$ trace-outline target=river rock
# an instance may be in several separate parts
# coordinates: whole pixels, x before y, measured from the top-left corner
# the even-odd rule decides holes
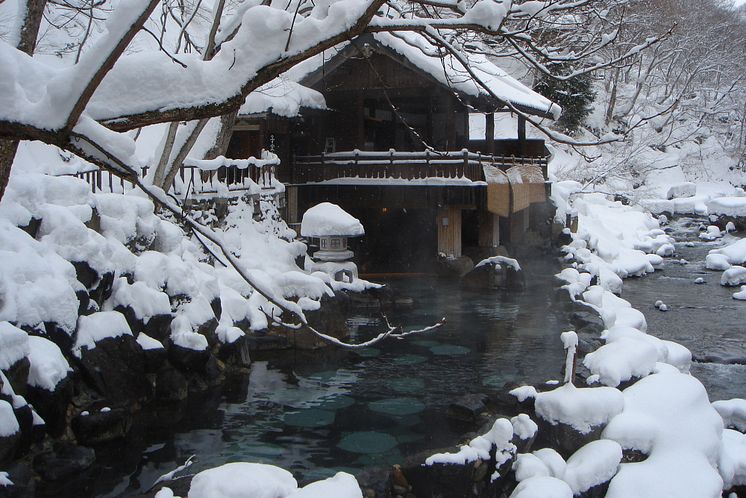
[[[111,441],[123,438],[130,430],[132,423],[132,417],[128,410],[121,408],[113,408],[113,409],[83,412],[72,419],[71,426],[74,434],[78,443],[86,445],[93,445]]]
[[[249,342],[247,335],[242,335],[232,342],[230,343],[221,343],[217,355],[220,360],[230,367],[249,367],[251,363]]]
[[[453,257],[447,257],[439,255],[437,262],[437,270],[439,274],[446,276],[462,277],[474,269],[474,263],[472,259],[467,256]]]
[[[30,366],[30,362],[28,357],[23,357],[17,361],[6,370],[2,370],[8,380],[15,394],[25,396]],[[2,384],[2,380],[0,380],[0,387]]]
[[[480,418],[480,414],[486,410],[488,400],[487,396],[480,394],[468,394],[460,397],[449,405],[447,411],[447,417],[452,420],[471,424],[478,423]]]
[[[36,496],[35,486],[36,482],[34,478],[35,476],[30,464],[24,460],[17,460],[4,467],[4,471],[8,473],[9,479],[13,482],[13,486],[4,487],[0,487],[0,497],[7,498],[24,498]]]
[[[67,413],[68,407],[73,397],[74,385],[72,377],[68,375],[69,376],[62,380],[55,386],[54,392],[40,387],[29,385],[27,389],[27,400],[44,420],[48,431],[53,437],[57,437],[63,433],[67,425]]]
[[[462,277],[461,284],[467,287],[474,288],[486,288],[510,290],[523,290],[525,287],[525,279],[522,269],[512,266],[508,261],[495,258],[489,258],[484,260],[472,270]]]
[[[81,446],[77,446],[70,443],[63,443],[59,442],[54,445],[53,450],[37,455],[33,460],[33,466],[37,473],[46,481],[55,481],[83,471],[91,466],[95,460],[95,452],[93,449]]]
[[[576,451],[590,442],[599,439],[606,424],[591,427],[587,433],[582,433],[571,426],[560,422],[555,424],[550,423],[544,420],[540,417],[536,417],[536,421],[539,428],[537,439],[538,446],[545,447],[550,447],[554,449],[566,459],[570,457]]]
[[[188,380],[184,375],[169,364],[164,364],[160,370],[156,373],[156,386],[155,397],[158,402],[163,403],[179,402],[185,400],[188,396],[189,384]]]
[[[175,344],[169,340],[168,355],[169,360],[178,368],[186,372],[195,372],[199,373],[204,372],[205,366],[210,356],[210,349],[199,350],[186,348]]]
[[[94,389],[112,403],[117,404],[131,403],[147,399],[151,394],[150,385],[146,378],[145,357],[142,349],[132,335],[123,335],[116,337],[107,337],[97,342],[95,348],[91,349],[82,348],[78,364],[85,380],[89,382]]]

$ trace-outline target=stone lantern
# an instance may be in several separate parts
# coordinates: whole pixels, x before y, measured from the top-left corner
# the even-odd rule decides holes
[[[319,238],[319,250],[312,255],[313,262],[308,270],[312,272],[319,271],[329,274],[336,281],[351,283],[358,275],[357,266],[351,260],[355,254],[347,248],[347,239],[364,235],[364,229],[360,221],[335,204],[325,202],[308,209],[303,216],[301,226],[301,235],[304,237]]]

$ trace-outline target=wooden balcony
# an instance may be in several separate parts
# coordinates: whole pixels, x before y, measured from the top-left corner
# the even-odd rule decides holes
[[[540,166],[546,179],[547,156],[535,157],[496,155],[487,155],[465,149],[454,152],[434,151],[412,152],[391,150],[387,151],[363,151],[357,150],[316,155],[296,156],[293,165],[294,169],[293,184],[316,183],[340,179],[381,180],[414,180],[437,179],[460,181],[482,182],[486,181],[483,170],[484,165],[494,166],[504,171],[513,166],[527,164]]]

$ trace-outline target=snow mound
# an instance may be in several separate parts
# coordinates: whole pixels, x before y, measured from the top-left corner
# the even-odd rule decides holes
[[[289,495],[288,498],[328,498],[332,497],[347,498],[363,498],[362,492],[354,476],[344,472],[339,472],[332,477],[311,483]]]
[[[696,184],[689,182],[679,183],[681,184],[672,185],[667,192],[667,199],[694,197],[696,194]]]
[[[734,486],[741,486],[746,485],[746,436],[740,432],[728,429],[724,429],[722,436],[722,448],[718,465],[719,470],[723,480],[723,489],[728,489]]]
[[[8,437],[14,435],[20,430],[20,426],[16,418],[11,404],[4,400],[0,400],[0,437]]]
[[[722,273],[720,284],[723,286],[738,286],[746,283],[746,267],[738,266],[734,266],[729,268]]]
[[[308,209],[303,216],[301,226],[301,235],[305,237],[342,236],[354,237],[364,235],[364,229],[359,220],[351,215],[335,204],[324,202]]]
[[[600,382],[608,386],[617,387],[621,382],[646,376],[654,370],[659,358],[659,351],[654,344],[637,339],[622,337],[600,347],[595,351],[587,354],[583,361],[584,365],[594,374],[599,376]]]
[[[710,252],[706,257],[705,262],[706,269],[720,271],[726,270],[731,267],[731,266],[726,255]]]
[[[642,498],[668,496],[720,496],[722,482],[716,467],[719,458],[723,423],[721,418],[709,402],[706,390],[696,378],[669,368],[642,379],[624,391],[624,411],[612,419],[601,436],[616,441],[625,449],[635,449],[649,455],[646,460],[632,464],[622,464],[620,471],[612,480],[607,494],[607,498],[636,497]]]
[[[189,491],[188,498],[241,498],[245,497],[258,498],[284,498],[289,496],[297,490],[297,483],[290,472],[274,466],[256,463],[235,462],[206,470],[195,475],[191,482]]]
[[[553,424],[563,423],[572,427],[582,433],[587,434],[595,427],[605,424],[616,415],[622,412],[624,405],[624,397],[620,391],[610,387],[578,388],[569,383],[553,390],[536,394],[535,406],[537,415]]]
[[[724,255],[730,265],[738,265],[746,263],[746,239],[739,239],[737,241],[722,248],[714,249],[709,252],[709,255],[716,254]]]
[[[73,353],[76,357],[80,358],[83,349],[90,350],[96,348],[96,343],[108,338],[113,338],[125,335],[133,335],[123,314],[116,311],[103,311],[80,317],[76,340],[73,349]]]
[[[579,449],[568,459],[563,479],[571,486],[574,495],[580,494],[595,486],[602,484],[610,480],[617,472],[622,456],[622,448],[617,442],[605,439],[601,439],[587,444]]]
[[[520,482],[509,498],[572,498],[573,492],[569,485],[562,480],[553,477],[543,476],[535,476]]]
[[[522,440],[527,440],[535,436],[538,430],[537,424],[526,414],[522,413],[510,419],[515,436]]]
[[[734,428],[742,432],[746,432],[746,399],[737,399],[725,400],[719,400],[712,403],[713,408],[719,413],[723,420],[725,427]]]
[[[68,372],[72,371],[67,361],[58,346],[54,343],[42,337],[30,336],[28,337],[30,351],[28,356],[30,363],[30,367],[28,379],[28,384],[32,386],[39,387],[50,391],[54,391],[58,383],[68,376]]]
[[[6,370],[29,354],[30,350],[28,338],[28,334],[20,329],[7,322],[0,322],[0,370]]]

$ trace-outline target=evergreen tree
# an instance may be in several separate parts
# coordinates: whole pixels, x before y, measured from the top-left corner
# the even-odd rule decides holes
[[[595,98],[595,93],[592,89],[591,74],[587,73],[567,80],[559,80],[543,74],[535,86],[535,90],[562,107],[563,111],[561,116],[555,125],[559,130],[568,134],[572,134],[578,130],[590,112],[592,104]],[[571,68],[564,66],[557,66],[557,74],[567,74],[571,72]]]

